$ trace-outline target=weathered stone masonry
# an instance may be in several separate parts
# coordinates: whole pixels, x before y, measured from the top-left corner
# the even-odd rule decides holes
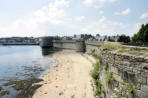
[[[143,56],[134,56],[127,53],[126,54],[124,53],[114,52],[106,50],[101,49],[101,45],[103,45],[103,43],[89,42],[90,41],[86,42],[85,41],[86,47],[86,53],[92,54],[90,53],[94,52],[101,55],[100,62],[100,75],[99,77],[101,81],[103,88],[105,91],[102,95],[103,98],[115,98],[115,96],[113,96],[115,93],[115,89],[120,89],[123,94],[123,95],[128,91],[124,88],[124,84],[127,83],[130,85],[136,86],[135,87],[131,93],[133,94],[132,98],[148,98],[148,56],[147,58]],[[109,86],[108,83],[105,82],[106,74],[105,67],[107,67],[109,72],[112,72],[113,76],[115,79],[115,81],[112,81]],[[122,97],[123,98],[127,98],[129,97],[125,94],[126,97]],[[139,49],[141,49],[140,46]],[[127,88],[130,89],[130,88],[131,87]],[[120,98],[122,98],[121,97],[117,97]]]
[[[116,80],[115,83],[116,84],[115,86],[113,82],[111,85],[113,86],[111,88],[107,87],[105,82],[103,82],[103,84],[105,88],[105,89],[109,89],[110,91],[111,92],[107,93],[107,98],[111,98],[108,96],[111,96],[114,90],[114,89],[116,85],[118,89],[123,83],[126,83],[133,84],[135,87],[133,94],[134,92],[134,98],[148,98],[148,58],[141,57],[129,55],[130,54],[125,54],[113,52],[105,51],[107,50],[103,50],[99,53],[101,54],[101,68],[103,68],[102,66],[107,66],[112,73]],[[102,80],[103,81],[104,81],[104,70],[102,69],[101,73],[103,73],[100,76]]]

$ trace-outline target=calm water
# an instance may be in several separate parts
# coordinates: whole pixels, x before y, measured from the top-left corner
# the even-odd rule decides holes
[[[1,85],[6,82],[10,80],[25,79],[32,77],[38,77],[47,71],[45,70],[48,69],[54,65],[54,60],[50,57],[52,56],[46,56],[44,55],[48,53],[46,52],[50,52],[46,49],[42,49],[38,46],[0,46],[0,85]]]

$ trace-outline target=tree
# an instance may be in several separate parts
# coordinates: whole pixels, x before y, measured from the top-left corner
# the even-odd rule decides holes
[[[148,42],[148,30],[147,28],[144,32],[144,42]]]
[[[119,42],[123,42],[126,43],[130,42],[130,37],[123,34],[120,36],[119,37],[117,41]]]
[[[132,42],[135,43],[139,43],[144,44],[142,43],[148,42],[148,23],[144,25],[143,23],[141,26],[141,27],[137,33],[138,34],[134,34],[134,36],[132,38]]]

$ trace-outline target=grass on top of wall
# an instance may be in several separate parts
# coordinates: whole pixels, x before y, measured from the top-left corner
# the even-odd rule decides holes
[[[148,50],[146,49],[141,49],[137,47],[130,47],[123,45],[119,44],[121,43],[113,42],[106,42],[105,44],[100,47],[102,48],[109,51],[115,51],[121,53],[128,53],[134,55],[141,55],[148,56]]]
[[[114,42],[108,42],[103,45],[102,46],[103,49],[110,50],[116,50],[122,47],[122,45],[118,43]]]

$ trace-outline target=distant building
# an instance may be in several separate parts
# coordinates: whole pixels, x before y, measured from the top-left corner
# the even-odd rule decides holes
[[[78,35],[74,35],[73,40],[96,40],[95,37],[90,34],[82,34]]]
[[[61,38],[63,39],[61,40],[72,40],[74,38],[69,36],[65,36]]]
[[[96,40],[101,42],[108,41],[108,40],[107,36],[98,36],[97,35]]]
[[[119,36],[108,36],[108,41],[110,41],[117,42],[119,38]]]
[[[71,39],[74,40],[83,40],[83,35],[82,34],[80,35],[73,35],[75,36]]]
[[[39,38],[27,37],[10,37],[8,38],[0,38],[0,44],[35,44],[39,43]]]

